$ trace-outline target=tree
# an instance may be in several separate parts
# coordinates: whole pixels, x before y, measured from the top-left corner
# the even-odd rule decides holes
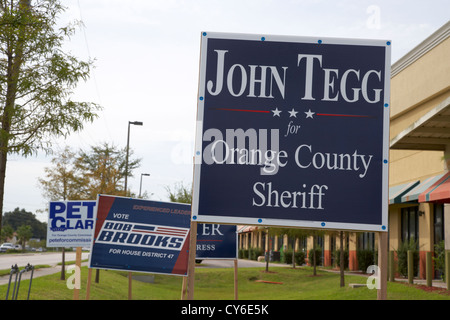
[[[181,182],[177,183],[176,183],[173,190],[168,186],[166,186],[166,190],[168,194],[168,196],[171,202],[186,203],[191,204],[192,202],[192,193],[191,189],[187,187]]]
[[[81,199],[81,186],[83,182],[80,176],[78,168],[74,164],[76,153],[71,150],[70,147],[66,147],[64,150],[57,152],[51,161],[53,167],[48,167],[44,168],[47,180],[42,178],[38,179],[40,186],[43,190],[43,196],[51,201],[68,200],[77,200]]]
[[[0,238],[1,242],[5,242],[12,237],[14,233],[14,229],[9,225],[5,225],[2,229],[0,236]]]
[[[4,187],[8,154],[14,153],[24,156],[32,155],[40,150],[50,154],[53,139],[62,136],[66,137],[72,132],[82,130],[84,121],[93,121],[97,116],[95,112],[101,108],[95,103],[72,101],[71,96],[79,81],[88,79],[93,62],[80,60],[62,50],[63,43],[74,34],[76,24],[70,24],[64,27],[58,28],[57,21],[60,14],[65,10],[58,0],[0,0],[0,116],[1,120],[0,137],[0,213],[3,208]]]
[[[32,237],[38,238],[45,239],[47,234],[47,224],[38,220],[34,214],[24,209],[15,208],[14,210],[9,212],[5,212],[3,221],[5,226],[11,226],[12,229],[17,232],[18,228],[22,225],[26,225],[31,227],[32,233]]]
[[[344,287],[345,285],[344,268],[345,270],[344,251],[344,231],[339,231],[340,247],[340,267],[339,265],[340,271],[340,287]]]
[[[68,146],[63,150],[58,152],[51,160],[53,167],[47,167],[43,170],[45,171],[47,180],[40,178],[38,180],[43,191],[43,196],[51,201],[66,200],[76,200],[81,199],[80,188],[81,179],[79,177],[77,169],[74,164],[76,154]],[[65,248],[62,248],[61,280],[65,280]]]
[[[125,193],[124,186],[125,173],[131,178],[133,170],[140,166],[141,159],[132,159],[132,150],[129,151],[128,172],[125,172],[126,165],[126,149],[120,150],[115,146],[104,143],[99,146],[91,146],[90,152],[81,150],[75,161],[75,167],[79,170],[80,178],[80,193],[83,199],[96,199],[97,194],[105,194],[123,196],[131,196],[132,194],[128,189]]]
[[[293,268],[295,268],[295,243],[298,238],[305,237],[309,235],[310,235],[310,231],[306,229],[292,228],[282,228],[273,227],[269,228],[269,234],[273,235],[284,236],[282,235],[287,235],[292,238],[293,243],[292,244],[292,260]],[[266,263],[266,271],[268,271],[268,260]]]
[[[278,228],[271,227],[269,230],[270,234],[277,235],[282,235],[286,234],[294,239],[294,244],[296,238],[303,237],[312,237],[313,246],[309,253],[308,260],[309,258],[309,264],[313,266],[313,276],[317,275],[316,267],[317,265],[317,251],[316,247],[317,237],[324,235],[325,231],[321,230],[313,229],[309,229],[287,228]],[[268,269],[268,265],[266,263],[266,270]],[[293,257],[293,261],[295,261],[294,256]],[[295,251],[293,254],[295,255]]]
[[[312,260],[311,262],[311,257],[307,257],[310,259],[309,261],[310,265],[312,261],[313,267],[313,276],[316,276],[317,274],[317,270],[316,272],[317,266],[317,255],[318,253],[316,247],[317,237],[323,236],[325,232],[323,230],[311,229],[310,231],[309,229],[309,234],[312,236],[313,246],[312,250],[309,251],[312,252]]]
[[[33,233],[30,225],[21,225],[17,230],[16,232],[19,240],[22,246],[22,248],[25,248],[25,245],[28,240],[32,237]]]
[[[78,153],[67,147],[63,150],[56,153],[52,160],[52,166],[44,169],[47,177],[38,179],[40,186],[43,190],[43,196],[50,200],[95,200],[98,194],[125,195],[123,181],[125,174],[125,149],[121,150],[114,146],[110,146],[107,142],[97,146],[91,146],[89,151],[78,150]],[[141,160],[132,158],[129,162],[128,169],[128,176],[132,176],[132,171],[139,166]],[[131,191],[126,194],[131,196]]]

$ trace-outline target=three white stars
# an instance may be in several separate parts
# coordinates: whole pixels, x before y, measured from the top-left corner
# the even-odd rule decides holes
[[[298,113],[293,107],[291,111],[288,111],[289,115],[289,117],[293,117],[297,118],[297,113]],[[271,110],[273,113],[274,118],[276,116],[280,117],[280,115],[282,111],[277,108],[273,109],[275,110]],[[313,112],[309,109],[307,112],[303,112],[306,114],[306,118],[312,118],[313,120],[313,114],[314,116],[315,112]]]

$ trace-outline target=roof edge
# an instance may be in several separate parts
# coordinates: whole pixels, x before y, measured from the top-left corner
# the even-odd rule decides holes
[[[391,70],[391,78],[392,78],[424,55],[432,49],[441,43],[449,37],[450,37],[450,21],[449,21],[441,27],[410,51],[392,65]]]
[[[428,121],[432,119],[435,115],[444,109],[449,107],[450,105],[450,97],[448,97],[437,106],[431,110],[414,122],[409,126],[398,134],[393,138],[390,141],[389,146],[390,144],[390,149],[396,149],[395,146],[398,142],[400,142],[402,138],[406,137],[406,136],[417,128],[423,125]]]

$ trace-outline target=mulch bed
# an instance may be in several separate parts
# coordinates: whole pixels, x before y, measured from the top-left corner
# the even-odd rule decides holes
[[[445,295],[450,295],[450,291],[444,288],[436,287],[429,287],[425,285],[421,285],[417,284],[413,285],[407,284],[406,285],[412,286],[425,291],[428,292],[432,292]]]

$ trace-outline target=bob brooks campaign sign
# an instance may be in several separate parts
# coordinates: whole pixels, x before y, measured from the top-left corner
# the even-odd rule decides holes
[[[111,269],[155,273],[160,273],[176,275],[186,275],[187,269],[190,228],[190,205],[175,203],[142,200],[119,197],[99,195],[94,233],[89,264],[91,268]]]

